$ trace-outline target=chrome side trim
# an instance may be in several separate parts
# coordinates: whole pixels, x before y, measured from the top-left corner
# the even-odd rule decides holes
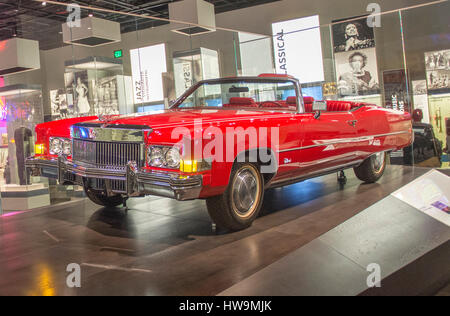
[[[319,141],[322,143],[313,145],[299,147],[278,151],[278,153],[283,153],[288,152],[308,149],[318,147],[322,147],[336,144],[345,143],[359,142],[372,140],[376,138],[391,136],[403,134],[409,134],[411,133],[404,131],[400,131],[402,132],[396,132],[376,135],[372,135],[353,138],[330,140],[326,141]]]
[[[282,186],[292,184],[303,181],[308,179],[326,175],[338,171],[346,169],[360,165],[364,160],[360,159],[361,160],[356,160],[349,163],[343,164],[341,165],[328,168],[313,172],[307,173],[295,178],[291,179],[284,179],[276,181],[269,183],[267,188],[273,188]]]
[[[57,159],[42,159],[34,157],[31,157],[26,159],[25,164],[26,168],[43,167],[51,167],[56,168],[57,166]]]
[[[55,159],[46,159],[31,157],[26,159],[25,163],[26,173],[35,176],[41,176],[54,179],[58,179],[57,171],[57,167],[58,161]]]

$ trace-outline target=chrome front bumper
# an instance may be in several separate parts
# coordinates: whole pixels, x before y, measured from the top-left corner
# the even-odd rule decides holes
[[[76,184],[91,187],[100,180],[104,185],[104,189],[109,194],[123,194],[131,197],[136,196],[153,195],[172,198],[180,201],[198,199],[203,187],[203,179],[201,175],[187,176],[183,176],[178,173],[173,172],[151,171],[144,169],[138,169],[135,163],[131,162],[127,165],[125,169],[103,169],[88,165],[75,164],[71,161],[63,157],[50,160],[33,157],[26,160],[26,164],[27,172],[33,175],[57,179],[60,184]]]

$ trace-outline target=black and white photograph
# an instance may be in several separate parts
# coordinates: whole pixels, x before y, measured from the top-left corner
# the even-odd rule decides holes
[[[68,100],[67,95],[65,89],[58,89],[56,90],[51,90],[50,93],[51,108],[52,118],[56,120],[56,119],[60,119],[69,118],[68,105]]]
[[[428,90],[432,91],[433,90],[443,90],[450,89],[450,70],[435,70],[433,71],[427,71],[427,76]]]
[[[414,80],[416,81],[412,81],[413,90],[413,94],[416,95],[426,95],[427,93],[427,84],[426,80]]]
[[[91,106],[89,100],[88,75],[86,71],[79,72],[69,72],[65,73],[65,84],[67,92],[74,95],[73,114],[78,115],[88,115],[91,111]],[[69,111],[69,114],[72,114],[72,111]],[[72,108],[70,104],[68,108]]]
[[[376,54],[375,48],[360,51],[352,51],[343,53],[335,54],[337,85],[338,92],[340,96],[352,96],[363,95],[380,94]]]
[[[425,59],[426,69],[427,71],[434,70],[450,70],[450,50],[442,50],[444,51],[426,52],[425,55]]]
[[[333,21],[332,31],[333,33],[333,43],[335,53],[341,52],[345,52],[375,47],[374,31],[373,28],[368,26],[367,21],[367,17],[363,17],[363,18],[346,22],[339,23],[339,21]]]
[[[117,77],[113,76],[114,77],[108,77],[102,78],[95,80],[91,80],[91,85],[93,109],[96,115],[112,115],[119,114],[119,104],[117,90]]]

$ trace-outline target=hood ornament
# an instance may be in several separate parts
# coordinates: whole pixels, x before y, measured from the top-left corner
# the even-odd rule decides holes
[[[115,115],[105,115],[101,114],[98,116],[98,120],[102,122],[106,122],[105,123],[112,121],[113,119],[114,121]]]
[[[103,123],[102,126],[102,128],[104,128],[108,126],[110,122],[116,119],[117,115],[105,115],[101,114],[98,116],[98,120]]]

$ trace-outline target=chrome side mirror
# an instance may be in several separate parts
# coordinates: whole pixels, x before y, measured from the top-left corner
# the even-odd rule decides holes
[[[314,118],[317,119],[319,119],[322,111],[327,111],[327,105],[326,101],[314,101],[312,107],[313,112],[315,112]]]

